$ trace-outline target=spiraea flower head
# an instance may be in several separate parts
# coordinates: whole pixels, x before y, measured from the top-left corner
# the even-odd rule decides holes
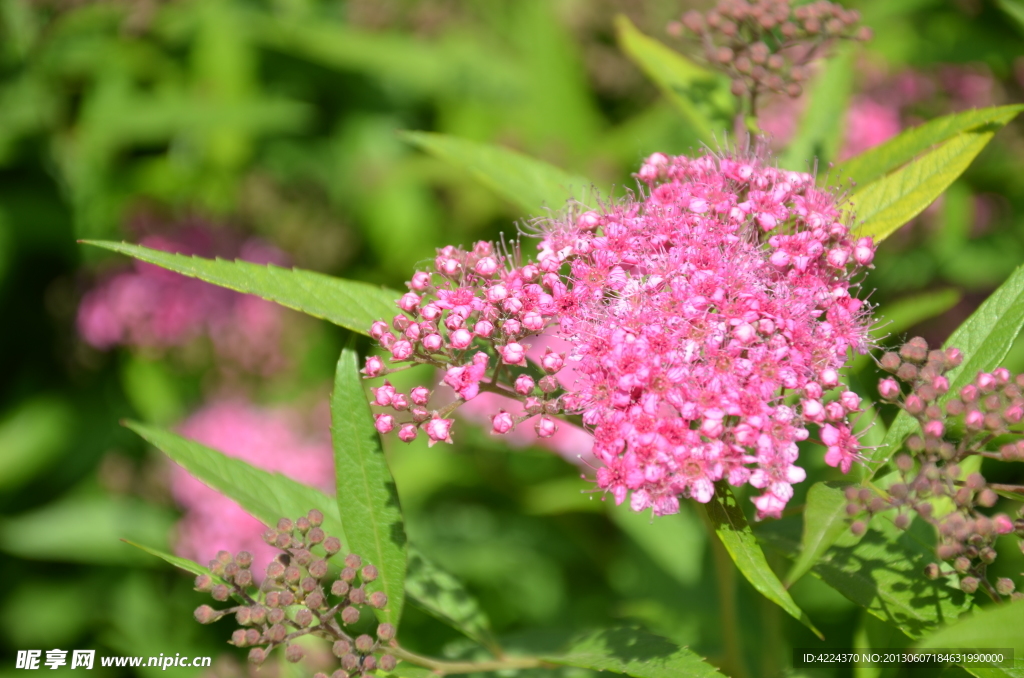
[[[847,352],[868,350],[869,309],[851,294],[853,276],[873,259],[872,240],[853,237],[835,195],[816,187],[812,175],[778,170],[759,158],[708,154],[695,158],[652,155],[639,170],[640,195],[593,210],[573,209],[561,216],[534,222],[540,240],[536,262],[521,263],[481,242],[468,252],[455,248],[440,249],[433,274],[417,274],[410,284],[419,301],[377,336],[385,350],[405,337],[413,351],[391,362],[436,364],[459,399],[449,406],[413,417],[433,442],[450,440],[450,425],[439,425],[457,405],[486,391],[504,397],[490,420],[493,433],[504,434],[528,418],[539,417],[532,428],[542,437],[555,434],[554,414],[578,414],[591,434],[597,485],[639,512],[649,508],[659,515],[678,511],[680,496],[708,502],[718,481],[752,485],[762,491],[754,500],[759,516],[779,516],[805,472],[796,465],[798,445],[817,424],[829,464],[848,470],[859,448],[848,418],[860,407],[856,395],[836,391]],[[455,335],[464,328],[475,328],[468,344]],[[385,374],[388,369],[368,365],[367,374]]]

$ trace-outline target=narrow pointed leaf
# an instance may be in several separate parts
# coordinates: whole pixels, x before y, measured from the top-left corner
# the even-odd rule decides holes
[[[963,173],[994,135],[994,130],[988,126],[957,135],[909,164],[858,189],[849,199],[849,204],[855,212],[858,224],[854,231],[857,237],[870,236],[877,242],[882,241],[925,209]]]
[[[220,577],[211,573],[209,569],[191,560],[172,555],[164,552],[127,539],[122,539],[122,541],[143,551],[157,557],[178,568],[196,575],[208,575],[213,579],[215,583],[225,583]]]
[[[244,293],[253,294],[309,315],[323,319],[358,333],[367,334],[373,321],[391,317],[396,312],[395,301],[401,293],[365,283],[347,280],[300,269],[290,269],[241,261],[228,261],[175,254],[131,244],[108,241],[82,241],[87,244],[118,252],[181,274]]]
[[[1019,678],[1024,675],[1024,600],[992,606],[977,610],[970,615],[929,635],[915,645],[920,648],[942,648],[951,650],[981,648],[1013,648],[1014,667],[966,667],[969,672],[983,678]]]
[[[950,382],[950,391],[940,399],[940,403],[958,393],[961,388],[975,378],[979,371],[988,371],[996,368],[1007,354],[1024,324],[1024,266],[1020,266],[949,338],[943,346],[960,348],[965,358],[961,366],[946,374]],[[866,464],[872,476],[887,462],[903,442],[918,426],[915,420],[902,410],[894,420],[882,445],[874,450],[865,451]]]
[[[848,528],[846,508],[847,501],[844,495],[844,489],[849,483],[818,482],[809,489],[803,517],[804,521],[800,552],[799,556],[786,577],[786,587],[790,586],[808,571]]]
[[[436,133],[407,131],[400,134],[403,138],[430,154],[467,171],[477,180],[520,208],[528,215],[539,215],[544,213],[545,208],[556,211],[563,209],[569,200],[573,199],[585,205],[594,204],[593,182],[584,177],[571,174],[545,162],[503,147]]]
[[[564,652],[542,657],[545,661],[559,664],[615,673],[642,678],[714,678],[723,676],[717,669],[691,650],[639,629],[629,628],[615,628],[582,633],[571,641]]]
[[[278,473],[273,473],[256,468],[247,463],[167,431],[134,422],[127,422],[125,425],[168,456],[200,481],[233,500],[246,511],[268,526],[274,526],[281,517],[295,519],[315,508],[325,515],[323,528],[326,533],[337,537],[347,544],[334,501],[322,493]]]
[[[736,498],[726,484],[720,482],[716,484],[715,495],[705,508],[718,536],[740,571],[758,592],[777,604],[789,614],[800,621],[818,636],[822,637],[805,613],[798,607],[782,583],[771,569],[764,554],[744,516]]]
[[[281,517],[297,517],[315,508],[324,514],[323,529],[327,534],[339,537],[347,551],[348,543],[339,514],[337,501],[318,490],[301,484],[279,474],[266,471],[185,438],[160,429],[130,422],[126,425],[177,463],[199,480],[233,500],[249,513],[266,524],[273,525]],[[481,608],[477,602],[458,580],[431,561],[411,545],[408,550],[411,562],[422,561],[422,567],[410,569],[406,584],[411,598],[423,609],[445,622],[460,618],[449,607],[448,599],[459,601],[464,610]],[[443,596],[434,588],[437,581],[444,581],[446,592]]]
[[[687,122],[697,140],[709,144],[729,129],[733,112],[733,98],[729,91],[729,80],[692,62],[682,55],[643,33],[624,15],[618,15],[615,21],[618,43],[625,55],[632,61],[658,86]]]
[[[337,487],[337,505],[348,542],[349,549],[375,565],[380,573],[378,579],[370,585],[369,589],[382,591],[388,596],[388,606],[382,611],[381,619],[397,626],[404,600],[404,583],[406,571],[406,539],[397,490],[382,449],[358,370],[358,355],[352,349],[344,349],[341,354],[337,367],[334,390],[331,401],[332,429]]]
[[[863,186],[880,178],[906,164],[925,151],[964,132],[985,128],[989,131],[994,131],[1006,124],[1024,109],[1024,104],[972,110],[937,118],[907,131],[838,165],[835,169],[835,175],[843,181],[851,180],[858,185]]]

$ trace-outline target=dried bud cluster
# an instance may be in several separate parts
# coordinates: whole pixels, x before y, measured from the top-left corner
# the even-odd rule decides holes
[[[204,604],[195,610],[196,621],[207,625],[233,613],[240,628],[233,633],[231,643],[239,647],[250,647],[249,662],[259,666],[277,646],[284,646],[288,662],[299,662],[304,656],[303,647],[292,642],[298,637],[311,634],[333,641],[332,651],[342,665],[330,678],[366,676],[376,669],[391,670],[397,665],[394,656],[379,653],[395,636],[395,627],[386,623],[378,625],[375,638],[365,633],[354,637],[347,630],[359,621],[362,609],[368,606],[382,610],[387,605],[387,596],[380,591],[368,592],[364,586],[378,578],[378,570],[355,554],[345,555],[339,575],[328,582],[329,562],[341,549],[340,539],[325,534],[321,527],[323,516],[318,510],[296,520],[281,519],[276,528],[265,531],[265,542],[283,551],[267,568],[262,584],[257,587],[251,572],[252,554],[242,551],[234,557],[226,551],[219,552],[216,559],[210,562],[209,573],[197,576],[195,587],[222,602],[233,598],[239,605],[218,610]]]
[[[987,514],[981,510],[996,506],[999,490],[1022,491],[1024,487],[991,484],[979,473],[968,473],[961,467],[970,456],[1012,461],[1024,461],[1024,440],[1002,445],[997,452],[986,449],[996,437],[1017,432],[1009,429],[1024,417],[1024,374],[1014,377],[1003,367],[989,373],[981,372],[956,395],[942,400],[951,387],[945,373],[962,364],[962,353],[956,348],[930,351],[924,338],[911,339],[899,351],[883,354],[880,367],[896,376],[880,379],[879,392],[884,401],[896,402],[921,424],[921,432],[906,439],[905,450],[894,459],[901,481],[890,486],[885,496],[866,489],[847,488],[848,512],[852,517],[866,510],[870,515],[894,508],[900,510],[894,522],[900,528],[909,527],[912,512],[935,527],[939,536],[937,558],[952,565],[965,592],[972,593],[981,586],[997,599],[1001,596],[1021,597],[1012,580],[1004,578],[992,583],[986,578],[986,567],[996,559],[995,543],[999,536],[1011,534],[1024,538],[1024,520],[1014,520],[1004,513]],[[925,573],[931,578],[950,573],[933,563]],[[864,532],[865,522],[858,520],[851,525],[855,533]]]
[[[801,95],[802,85],[809,77],[808,64],[824,55],[835,41],[842,39],[868,40],[872,36],[869,29],[857,26],[860,20],[858,12],[824,0],[793,7],[788,0],[720,0],[715,8],[704,13],[692,9],[681,17],[681,21],[671,23],[668,28],[670,34],[677,36],[689,34],[699,39],[707,62],[713,67],[726,73],[732,78],[732,92],[738,96],[748,95],[755,104],[759,94],[766,92],[784,93],[793,97]]]

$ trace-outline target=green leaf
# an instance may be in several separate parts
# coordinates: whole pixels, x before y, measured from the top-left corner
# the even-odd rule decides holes
[[[159,558],[165,561],[173,566],[196,575],[208,575],[217,583],[224,583],[220,577],[211,573],[209,569],[195,562],[185,558],[174,556],[164,552],[127,539],[122,539],[122,541],[143,551]]]
[[[949,372],[950,390],[940,400],[940,404],[954,395],[980,372],[995,369],[1007,354],[1024,324],[1024,266],[1020,266],[949,338],[943,346],[960,348],[965,358],[961,366]],[[865,463],[872,476],[886,463],[905,438],[917,428],[917,421],[901,410],[890,427],[883,443],[880,447],[865,452]]]
[[[726,484],[719,482],[716,486],[715,494],[711,501],[704,506],[718,536],[740,571],[758,592],[777,604],[789,614],[800,621],[818,636],[823,638],[807,616],[796,604],[782,583],[771,569],[763,552],[748,524],[734,494]]]
[[[997,5],[1009,16],[1013,19],[1018,31],[1024,33],[1024,1],[1020,0],[997,0]]]
[[[907,532],[897,529],[888,514],[875,516],[863,537],[855,541],[852,536],[843,543],[828,550],[813,569],[825,582],[854,602],[866,608],[869,613],[899,628],[910,637],[916,639],[945,623],[953,621],[970,608],[971,600],[959,589],[954,578],[931,581],[922,576],[925,565],[935,561],[933,528],[922,521],[916,519]]]
[[[685,586],[697,586],[700,582],[707,542],[707,534],[698,515],[684,506],[679,513],[669,516],[664,516],[652,521],[648,515],[634,511],[624,505],[616,506],[611,502],[606,502],[608,514],[618,527],[631,537],[644,552],[667,573]]]
[[[699,655],[685,647],[680,647],[665,639],[635,628],[619,628],[593,631],[582,634],[573,639],[564,653],[541,657],[544,661],[600,671],[609,671],[639,678],[709,678],[722,676],[715,667],[709,664]]]
[[[282,517],[296,518],[315,508],[325,515],[322,527],[326,533],[341,539],[345,549],[349,548],[336,501],[317,489],[308,487],[279,474],[262,470],[217,451],[163,430],[131,422],[126,425],[177,463],[199,480],[233,500],[249,513],[266,524],[273,525]],[[410,546],[408,550],[411,563],[421,561],[421,567],[410,569],[406,583],[410,598],[443,621],[459,618],[459,614],[448,607],[449,600],[458,602],[464,611],[479,605],[457,580]],[[442,582],[447,590],[444,594],[436,589],[437,582]]]
[[[425,558],[417,549],[410,546],[408,556],[408,569],[406,583],[406,591],[411,601],[430,614],[443,621],[485,647],[496,649],[497,645],[492,634],[490,621],[476,599],[469,594],[460,580]]]
[[[238,261],[214,260],[165,252],[136,245],[106,241],[81,241],[88,244],[125,254],[146,262],[195,278],[237,291],[256,295],[312,316],[324,319],[358,333],[367,334],[373,321],[392,316],[396,309],[395,302],[402,294],[366,283],[341,279],[309,271]]]
[[[734,109],[734,100],[730,92],[728,79],[693,63],[682,55],[643,33],[623,14],[614,19],[620,48],[661,90],[687,121],[698,141],[711,144],[730,128]]]
[[[268,526],[274,526],[280,518],[294,519],[307,514],[310,509],[317,509],[324,515],[323,530],[329,535],[338,537],[347,547],[348,543],[338,515],[335,501],[321,492],[280,474],[268,472],[215,450],[167,431],[134,422],[126,422],[125,425],[168,456],[200,481],[238,503],[240,507]]]
[[[836,175],[845,180],[851,180],[858,185],[863,186],[878,179],[904,165],[923,152],[968,131],[994,131],[1006,124],[1024,109],[1024,104],[972,110],[937,118],[905,132],[836,166]]]
[[[854,69],[854,50],[847,46],[827,61],[823,70],[817,77],[809,93],[809,103],[797,128],[797,133],[780,159],[781,166],[798,171],[807,171],[815,158],[823,166],[837,156],[843,138],[845,115],[852,89]]]
[[[337,364],[334,390],[331,401],[332,430],[337,488],[337,502],[349,549],[367,559],[377,567],[380,577],[369,587],[383,591],[388,596],[388,605],[381,613],[381,619],[397,626],[404,600],[404,583],[406,571],[406,539],[397,490],[382,449],[358,370],[358,354],[350,349],[344,349]]]
[[[803,529],[800,554],[786,577],[787,588],[805,574],[848,528],[846,508],[847,502],[844,495],[844,489],[849,483],[818,482],[809,489],[803,516]]]
[[[918,294],[896,300],[879,308],[875,314],[877,330],[872,332],[873,336],[882,337],[902,332],[926,320],[940,315],[959,303],[961,296],[959,290],[951,288]]]
[[[0,472],[0,489],[8,489],[28,480],[46,468],[66,447],[73,432],[74,412],[70,404],[56,397],[40,396],[22,403],[0,421]]]
[[[545,162],[506,148],[435,133],[406,131],[401,133],[402,138],[440,159],[465,169],[479,181],[530,215],[539,215],[545,208],[560,211],[571,198],[585,205],[593,204],[595,197],[592,180],[570,174]]]
[[[905,166],[858,189],[849,199],[848,203],[856,213],[858,224],[854,230],[856,237],[871,236],[877,243],[911,220],[927,207],[961,175],[994,135],[995,130],[988,126],[960,134]]]
[[[52,502],[38,509],[0,521],[0,550],[27,559],[65,562],[111,564],[144,564],[148,559],[120,542],[125,537],[163,545],[176,519],[171,512],[135,499],[75,493]]]
[[[920,648],[947,648],[951,650],[979,648],[1012,648],[1014,653],[1014,667],[966,667],[968,671],[983,678],[996,677],[1007,677],[1018,678],[1024,674],[1024,600],[983,608],[929,635],[915,645]]]

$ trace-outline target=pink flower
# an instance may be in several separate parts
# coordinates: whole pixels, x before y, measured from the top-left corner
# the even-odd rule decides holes
[[[284,409],[264,409],[239,401],[225,401],[205,406],[183,423],[180,429],[182,435],[268,471],[278,472],[327,492],[334,487],[333,453],[326,422],[319,423],[315,433],[307,433],[297,412]],[[263,542],[261,536],[265,527],[228,498],[192,477],[182,467],[174,466],[171,471],[171,493],[185,513],[177,525],[176,554],[204,564],[214,558],[219,549],[234,552],[246,550],[255,555],[254,573],[263,568],[279,552]]]
[[[78,310],[77,325],[82,338],[94,347],[105,350],[120,345],[164,350],[185,345],[203,336],[208,336],[218,356],[245,371],[265,376],[277,372],[287,364],[282,348],[287,311],[276,304],[228,290],[151,265],[137,262],[131,267],[102,280],[84,296]],[[224,229],[213,229],[203,225],[180,227],[171,235],[150,235],[141,239],[141,245],[165,251],[208,257],[237,258],[255,263],[284,265],[287,261],[282,252],[255,239],[241,241]]]
[[[680,496],[710,502],[715,482],[747,483],[764,491],[755,500],[759,516],[778,516],[805,473],[794,464],[810,424],[821,424],[827,462],[848,472],[859,446],[847,419],[860,405],[853,393],[822,405],[823,392],[837,386],[848,351],[868,351],[869,308],[850,294],[852,277],[873,258],[871,239],[854,240],[846,226],[853,218],[807,174],[779,170],[758,158],[707,155],[698,158],[651,156],[637,175],[647,186],[639,199],[603,205],[602,211],[574,212],[534,223],[541,236],[537,264],[520,265],[495,257],[505,268],[476,270],[480,255],[451,247],[437,251],[435,286],[424,288],[423,316],[433,303],[440,310],[433,320],[451,337],[461,329],[485,321],[501,328],[504,341],[482,336],[479,342],[503,361],[491,377],[492,392],[463,407],[463,413],[490,422],[493,431],[517,436],[527,428],[511,426],[537,415],[534,430],[549,442],[557,437],[554,414],[579,414],[587,429],[599,487],[638,510],[651,509],[657,516],[677,510]],[[488,376],[467,378],[472,365],[459,356],[445,359],[445,381],[458,391]],[[503,366],[525,366],[530,359],[547,373],[537,389],[531,377]],[[807,397],[796,409],[782,400],[791,391]],[[432,437],[433,442],[447,438],[450,424]]]
[[[450,432],[454,420],[435,417],[425,422],[422,427],[427,434],[429,439],[428,446],[432,446],[439,442],[452,443]]]

